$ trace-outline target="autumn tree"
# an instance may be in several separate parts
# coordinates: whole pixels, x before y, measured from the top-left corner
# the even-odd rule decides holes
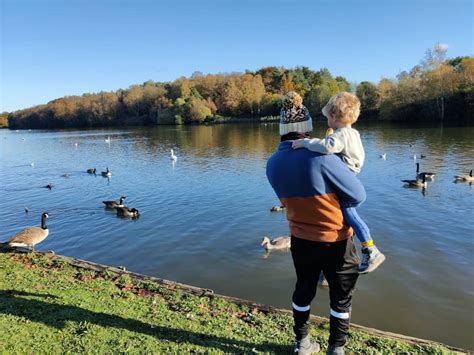
[[[358,85],[356,90],[356,94],[359,99],[361,103],[361,110],[372,110],[377,108],[379,103],[379,94],[376,86],[368,81],[363,81]]]

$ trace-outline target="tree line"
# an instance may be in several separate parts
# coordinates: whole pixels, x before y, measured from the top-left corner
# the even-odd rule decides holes
[[[280,67],[266,67],[253,72],[204,75],[197,71],[190,78],[182,77],[167,83],[150,81],[112,92],[89,93],[78,96],[67,96],[53,100],[45,104],[5,114],[10,128],[44,128],[89,127],[124,125],[169,124],[182,124],[222,122],[232,118],[258,118],[279,115],[281,97],[292,89],[301,94],[313,118],[321,117],[321,110],[331,96],[341,91],[355,91],[361,102],[362,109],[361,120],[373,118],[392,120],[449,120],[473,117],[474,101],[474,57],[445,58],[446,50],[441,44],[427,51],[424,59],[409,71],[403,71],[394,79],[383,78],[376,84],[364,81],[357,85],[351,84],[342,76],[334,76],[325,68],[316,71],[304,66],[291,69]]]

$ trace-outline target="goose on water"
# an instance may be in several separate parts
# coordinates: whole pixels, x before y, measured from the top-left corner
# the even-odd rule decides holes
[[[34,246],[39,243],[46,239],[49,233],[49,230],[46,224],[46,220],[49,216],[48,212],[44,212],[41,217],[41,227],[29,227],[23,230],[8,240],[7,244],[12,247],[26,247],[31,248],[34,252]]]
[[[44,188],[48,188],[50,191],[53,187],[53,186],[51,183],[45,186],[44,187]]]
[[[118,207],[124,207],[123,202],[126,198],[126,196],[121,196],[119,200],[119,202],[115,201],[102,201],[106,208],[110,208],[112,209]]]
[[[140,215],[138,210],[136,208],[132,208],[121,206],[122,207],[116,206],[118,207],[115,207],[118,216],[125,217],[137,218]]]
[[[291,238],[288,236],[283,236],[270,240],[269,236],[264,236],[262,240],[261,245],[267,250],[285,250],[290,248],[291,246]]]
[[[107,166],[106,171],[102,171],[101,174],[104,177],[111,177],[112,175],[112,174],[108,167]]]
[[[400,180],[403,182],[409,187],[425,188],[427,187],[426,176],[423,176],[422,179],[408,180]]]
[[[269,210],[272,212],[281,212],[285,210],[285,206],[281,205],[282,206],[274,206]]]
[[[462,175],[454,176],[454,177],[456,181],[465,182],[474,182],[473,170],[471,170],[469,174],[470,175]]]
[[[426,179],[427,180],[433,180],[436,174],[431,172],[419,172],[420,168],[420,163],[416,163],[417,167],[416,172],[417,179],[422,180],[424,176]]]
[[[95,176],[96,172],[96,168],[89,168],[88,170],[87,168],[87,173],[92,174],[94,174]]]

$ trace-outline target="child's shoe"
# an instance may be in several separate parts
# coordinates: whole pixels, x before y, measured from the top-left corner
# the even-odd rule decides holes
[[[385,255],[379,251],[375,244],[374,246],[362,248],[362,261],[359,267],[359,274],[366,274],[373,271],[385,261]]]

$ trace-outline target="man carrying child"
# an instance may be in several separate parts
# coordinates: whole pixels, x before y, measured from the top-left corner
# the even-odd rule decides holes
[[[298,93],[289,93],[285,98],[280,121],[280,130],[281,142],[277,150],[267,162],[267,178],[280,200],[287,210],[287,217],[291,234],[291,252],[297,277],[292,303],[296,341],[294,351],[299,354],[310,354],[320,351],[320,345],[312,341],[309,335],[308,323],[311,303],[315,295],[320,272],[323,271],[330,287],[330,334],[327,354],[344,354],[344,346],[347,340],[353,292],[359,273],[359,260],[353,239],[353,229],[345,222],[342,208],[355,208],[365,200],[365,190],[356,176],[339,156],[332,154],[325,154],[307,149],[293,149],[294,140],[310,138],[308,132],[312,132],[312,120]],[[345,109],[352,109],[344,100],[338,104],[344,104]],[[329,112],[334,112],[336,108],[331,108]]]

